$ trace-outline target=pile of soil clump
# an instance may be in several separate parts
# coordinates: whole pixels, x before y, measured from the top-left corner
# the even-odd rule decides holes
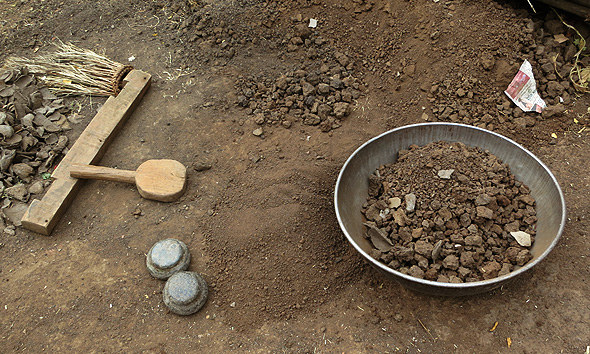
[[[580,45],[581,37],[571,28],[567,27],[565,23],[570,22],[579,28],[583,37],[588,38],[587,26],[583,26],[571,19],[564,23],[554,11],[549,11],[544,19],[529,18],[528,11],[518,9],[514,14],[521,18],[522,26],[514,29],[519,32],[510,35],[520,39],[512,42],[511,47],[497,44],[510,41],[492,43],[488,50],[483,53],[466,48],[459,48],[453,45],[448,45],[441,48],[445,56],[451,57],[457,54],[469,56],[471,62],[478,62],[467,75],[464,71],[446,76],[441,80],[433,81],[431,85],[424,84],[421,88],[427,95],[431,104],[430,111],[424,114],[423,119],[429,121],[459,122],[497,131],[510,132],[516,129],[530,129],[543,120],[562,117],[566,114],[567,108],[582,91],[578,91],[572,81],[579,81],[579,76],[569,76],[579,57],[579,67],[587,67],[590,63],[590,57],[576,55],[584,47]],[[533,112],[523,112],[519,107],[515,106],[503,92],[525,59],[531,63],[539,94],[548,105],[541,115]],[[491,78],[498,89],[490,92],[488,85]]]
[[[356,101],[361,95],[359,80],[353,76],[346,68],[336,62],[331,65],[323,64],[316,69],[304,66],[296,70],[287,72],[274,80],[261,78],[247,77],[240,78],[236,84],[238,92],[238,105],[248,109],[248,113],[254,115],[256,124],[272,126],[280,124],[286,128],[290,128],[294,122],[300,122],[304,125],[318,126],[322,132],[328,132],[341,126],[341,121],[350,114]]]
[[[202,52],[206,63],[223,66],[232,62],[242,52],[249,58],[253,49],[262,45],[269,50],[277,51],[277,60],[264,69],[237,77],[234,85],[236,96],[235,104],[245,110],[260,127],[282,127],[288,129],[294,126],[314,126],[326,133],[340,127],[343,120],[351,114],[365,89],[361,75],[356,71],[354,59],[345,51],[338,51],[330,40],[325,37],[319,27],[310,26],[311,18],[299,13],[285,17],[285,2],[241,3],[239,12],[221,3],[206,4],[198,1],[174,1],[170,3],[161,3],[157,6],[169,6],[174,13],[167,26],[168,31],[177,33],[173,37],[186,48],[175,53],[178,58],[191,58],[194,51]],[[262,129],[256,129],[253,135],[262,136]],[[285,65],[290,62],[302,63],[298,65]],[[224,17],[220,18],[215,13],[222,13]],[[363,7],[364,12],[372,7]]]
[[[423,146],[411,145],[408,150],[401,150],[395,163],[380,166],[369,178],[369,196],[361,211],[366,218],[367,237],[376,248],[370,253],[372,257],[405,274],[433,281],[458,283],[485,280],[504,275],[527,263],[532,257],[529,250],[534,240],[537,219],[534,200],[528,187],[516,179],[506,164],[489,152],[457,142],[452,143],[440,141]]]
[[[302,56],[301,61],[309,60],[308,64],[301,65],[285,72],[275,78],[269,78],[264,74],[239,77],[235,84],[238,105],[245,108],[250,115],[254,115],[256,124],[270,126],[279,125],[289,129],[295,121],[310,126],[318,126],[322,132],[328,132],[341,126],[341,121],[350,114],[362,93],[364,86],[360,79],[355,76],[354,63],[346,54],[333,49],[327,41],[317,31],[313,31],[305,24],[310,20],[299,18],[293,34],[283,41],[288,53],[296,52]]]

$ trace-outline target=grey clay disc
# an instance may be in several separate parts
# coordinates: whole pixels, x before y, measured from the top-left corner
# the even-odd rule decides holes
[[[170,310],[170,311],[179,315],[190,315],[200,310],[207,301],[208,291],[208,287],[206,282],[200,274],[193,272],[182,271],[174,274],[168,279],[164,287],[163,294],[163,299],[164,303]]]
[[[190,263],[190,253],[187,246],[180,240],[171,238],[157,241],[147,254],[146,265],[151,275],[159,279],[167,279],[176,272],[186,270]]]

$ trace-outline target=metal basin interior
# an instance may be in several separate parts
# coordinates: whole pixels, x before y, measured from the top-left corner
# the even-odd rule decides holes
[[[348,159],[341,170],[335,188],[335,204],[336,214],[341,228],[350,243],[368,262],[394,280],[411,289],[433,295],[458,296],[475,294],[491,290],[500,286],[532,268],[548,255],[555,246],[563,231],[566,218],[566,209],[563,194],[555,178],[548,168],[534,155],[515,142],[499,134],[483,129],[467,125],[448,123],[427,123],[404,126],[384,133],[370,140],[357,149]],[[493,279],[475,282],[455,284],[430,281],[405,275],[388,267],[369,256],[372,245],[364,236],[365,228],[362,224],[361,208],[368,195],[368,178],[379,165],[395,162],[399,149],[407,149],[411,144],[424,145],[434,141],[460,142],[488,150],[510,166],[511,171],[517,179],[529,186],[532,195],[536,200],[537,218],[537,234],[531,252],[534,258],[523,266],[504,276]]]

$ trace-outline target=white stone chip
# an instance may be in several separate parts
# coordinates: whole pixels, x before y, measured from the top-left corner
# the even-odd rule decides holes
[[[525,232],[521,231],[518,231],[514,232],[510,232],[511,236],[513,236],[516,241],[522,246],[526,247],[530,247],[531,245],[531,235]]]
[[[442,179],[450,179],[452,174],[454,171],[454,169],[449,169],[447,170],[439,170],[438,172],[438,176]]]

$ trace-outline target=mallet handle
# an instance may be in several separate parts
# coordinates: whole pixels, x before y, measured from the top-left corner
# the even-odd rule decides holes
[[[86,179],[90,179],[110,181],[130,183],[135,185],[135,180],[136,172],[134,171],[122,170],[99,166],[90,165],[72,164],[70,170],[70,176],[75,178]]]

